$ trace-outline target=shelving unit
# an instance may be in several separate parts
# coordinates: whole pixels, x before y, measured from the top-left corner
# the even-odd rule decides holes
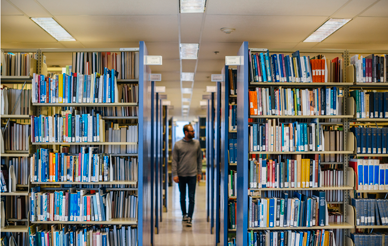
[[[162,155],[163,160],[162,163],[162,170],[161,174],[162,184],[162,193],[163,197],[162,202],[162,206],[163,212],[167,212],[168,210],[168,158],[169,150],[168,152],[170,142],[169,137],[171,130],[170,132],[168,117],[168,107],[166,104],[164,107],[163,105],[162,130],[163,128],[162,137],[163,141],[162,150],[163,154]]]
[[[206,172],[206,162],[207,158],[206,153],[206,117],[204,116],[199,116],[198,118],[197,129],[198,139],[199,140],[203,156],[202,167],[202,180],[200,181],[206,183],[206,177],[207,179]]]

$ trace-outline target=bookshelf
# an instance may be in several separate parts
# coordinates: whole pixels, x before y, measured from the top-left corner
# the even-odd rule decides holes
[[[202,178],[201,183],[202,181],[206,183],[206,169],[207,171],[206,162],[207,158],[206,153],[206,117],[204,116],[199,116],[198,118],[198,122],[196,125],[197,130],[196,131],[198,135],[198,139],[200,143],[201,148],[203,157],[202,172]]]
[[[221,189],[220,185],[221,173],[221,136],[220,138],[221,130],[221,100],[222,102],[221,95],[221,83],[217,81],[216,86],[215,100],[216,98],[215,107],[215,113],[214,136],[214,146],[215,160],[213,169],[214,171],[214,187],[215,197],[214,195],[215,202],[215,206],[214,210],[215,216],[215,224],[216,244],[220,242],[220,201],[221,193],[220,195]]]
[[[354,189],[352,177],[347,177],[355,174],[349,174],[347,170],[350,156],[354,154],[354,136],[349,130],[349,122],[355,117],[354,108],[354,102],[349,96],[349,89],[354,84],[349,82],[305,83],[271,82],[262,83],[249,81],[249,57],[250,51],[253,53],[259,53],[264,51],[264,49],[249,49],[248,42],[243,42],[237,54],[243,60],[242,65],[237,65],[237,88],[238,92],[237,101],[237,128],[239,129],[237,137],[237,143],[239,147],[237,154],[237,163],[243,163],[243,165],[237,165],[237,192],[238,196],[237,203],[237,215],[236,245],[240,246],[248,244],[248,232],[252,230],[287,230],[287,228],[278,228],[274,227],[268,228],[251,228],[247,225],[249,220],[248,215],[249,192],[257,191],[262,198],[262,192],[279,192],[283,190],[287,190],[291,191],[296,190],[306,192],[309,190],[338,190],[343,192],[343,201],[334,203],[328,202],[328,204],[339,204],[341,210],[344,222],[337,224],[329,223],[331,224],[321,227],[314,228],[298,227],[291,227],[292,230],[319,229],[341,229],[345,230],[343,234],[347,236],[347,229],[354,229],[354,217],[351,212],[351,206],[348,205],[349,201],[349,191]],[[342,168],[344,186],[338,187],[300,188],[285,188],[249,189],[249,178],[250,168],[248,164],[252,155],[292,155],[314,154],[320,155],[331,154],[338,154],[343,155],[343,161],[338,167]],[[301,120],[305,122],[313,119],[320,123],[321,120],[324,126],[337,125],[341,125],[343,132],[343,142],[345,143],[342,151],[316,151],[298,152],[262,151],[250,151],[249,146],[249,128],[250,122],[262,122],[263,119],[273,119],[277,121],[291,119]],[[343,115],[331,116],[273,116],[275,115],[255,116],[251,117],[249,111],[249,90],[255,87],[265,88],[271,86],[290,88],[295,88],[312,89],[325,86],[332,86],[341,87],[343,92]],[[344,67],[349,63],[349,55],[348,51],[336,51],[343,57]],[[333,51],[323,50],[316,50],[312,56],[316,53],[333,53]],[[276,53],[291,53],[295,51],[276,51]],[[344,68],[343,77],[343,81],[347,81],[346,73]],[[337,122],[327,122],[327,119],[337,119]],[[340,246],[345,242],[339,242]],[[227,202],[225,198],[223,202]]]
[[[169,187],[172,187],[173,185],[172,174],[172,149],[174,148],[175,140],[175,126],[174,119],[172,116],[169,120],[168,118],[168,144],[165,149],[166,152],[167,150],[167,159],[168,157],[167,166],[167,182]]]
[[[22,157],[29,157],[32,152],[40,146],[53,146],[57,151],[59,146],[72,146],[75,148],[79,145],[89,146],[92,145],[110,145],[114,146],[123,145],[138,145],[138,149],[136,154],[109,154],[109,156],[116,157],[134,157],[138,159],[138,180],[126,181],[96,182],[33,182],[29,181],[28,185],[17,185],[17,191],[10,193],[2,193],[1,196],[29,196],[31,191],[30,187],[40,187],[44,190],[52,191],[59,190],[79,190],[83,189],[88,190],[92,190],[129,191],[137,197],[137,219],[122,219],[114,218],[108,221],[38,221],[32,222],[28,219],[31,217],[27,214],[26,225],[8,226],[0,229],[3,232],[24,232],[28,233],[31,225],[38,225],[40,228],[55,224],[60,225],[116,225],[131,226],[137,229],[137,245],[150,245],[154,229],[150,225],[152,211],[150,193],[152,185],[149,172],[151,165],[150,149],[152,136],[151,135],[151,102],[145,99],[151,98],[151,82],[149,81],[150,69],[148,65],[143,65],[145,57],[148,53],[145,43],[142,40],[137,48],[130,49],[139,53],[139,66],[137,79],[119,79],[118,83],[128,83],[138,85],[138,92],[139,98],[138,103],[112,103],[108,104],[94,103],[36,103],[30,104],[34,115],[45,114],[49,110],[55,111],[54,108],[65,107],[77,107],[81,108],[90,107],[138,107],[138,116],[105,116],[104,119],[114,121],[118,120],[129,121],[138,125],[138,142],[95,142],[73,143],[30,143],[30,151],[8,152],[1,154],[1,158]],[[36,72],[39,74],[45,73],[44,68],[45,64],[42,64],[43,52],[99,52],[103,51],[112,52],[120,52],[121,49],[43,49],[36,51],[38,59]],[[18,84],[26,82],[31,84],[31,78],[28,76],[1,76],[2,83]],[[20,115],[4,115],[3,118],[8,119],[28,120],[30,116]],[[110,187],[110,185],[128,185],[132,188],[124,188]],[[98,188],[82,188],[82,185],[94,186]],[[29,209],[27,201],[26,203],[27,211]],[[64,185],[68,187],[61,187]]]
[[[169,127],[168,114],[168,106],[164,104],[163,108],[162,123],[162,128],[163,130],[162,135],[163,143],[161,147],[162,151],[162,166],[161,170],[162,190],[163,199],[162,200],[162,207],[163,212],[167,212],[168,210],[168,152],[170,140],[169,139],[170,133],[171,131]]]

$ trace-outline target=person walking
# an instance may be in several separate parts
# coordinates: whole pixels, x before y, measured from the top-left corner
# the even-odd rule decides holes
[[[180,201],[183,219],[182,221],[186,221],[188,227],[192,227],[192,219],[194,210],[195,198],[196,181],[201,179],[202,171],[202,155],[199,141],[194,139],[195,133],[192,125],[188,124],[183,127],[183,131],[185,135],[183,139],[175,143],[172,155],[172,173],[174,182],[179,183],[180,197]],[[188,186],[189,205],[188,214],[186,208],[186,186]]]

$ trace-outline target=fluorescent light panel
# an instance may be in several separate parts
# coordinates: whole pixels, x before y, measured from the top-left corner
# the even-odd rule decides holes
[[[192,89],[190,88],[182,88],[181,91],[183,94],[191,94],[192,93]]]
[[[186,43],[181,43],[180,46],[180,58],[183,59],[197,59],[198,55],[198,52],[199,44],[195,43],[194,44]]]
[[[306,42],[320,42],[322,41],[339,29],[351,20],[352,19],[329,19],[312,34],[303,41]]]
[[[205,0],[180,0],[180,13],[203,13],[205,9]]]
[[[182,105],[183,110],[184,109],[188,109],[189,107],[189,105]]]
[[[31,18],[32,22],[33,21],[43,29],[57,40],[60,41],[76,41],[67,31],[52,18],[48,18]]]
[[[184,81],[194,81],[194,73],[188,72],[182,72],[181,76],[181,80]]]
[[[171,101],[162,100],[162,105],[167,105],[167,106],[171,105]]]
[[[206,106],[208,103],[208,101],[206,100],[201,100],[200,102],[200,106]]]
[[[182,102],[183,105],[190,105],[190,102]]]
[[[182,102],[190,102],[190,98],[182,98]]]

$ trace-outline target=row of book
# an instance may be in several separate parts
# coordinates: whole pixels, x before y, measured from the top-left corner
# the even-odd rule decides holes
[[[382,225],[387,226],[388,224],[388,200],[384,199],[358,199],[352,198],[351,204],[355,208],[356,214],[356,226],[378,225]]]
[[[125,52],[76,52],[72,53],[72,72],[90,75],[94,73],[98,73],[102,74],[104,68],[113,69],[118,72],[118,79],[139,79],[139,52],[135,51],[127,51]]]
[[[98,192],[82,190],[78,190],[75,192],[60,191],[48,192],[40,192],[40,187],[31,189],[30,200],[30,220],[33,221],[109,221],[115,218],[123,218],[137,220],[138,203],[137,205],[138,198],[130,193],[130,191],[112,191],[102,194],[102,191]]]
[[[35,53],[3,53],[2,51],[1,74],[3,76],[30,76],[36,71],[37,61],[37,54]]]
[[[339,130],[337,135],[335,131],[323,130],[326,128],[321,125],[317,121],[313,120],[309,123],[297,122],[299,121],[291,122],[280,122],[275,119],[272,120],[268,120],[262,123],[254,123],[249,126],[249,147],[250,151],[284,152],[289,152],[326,151],[333,150],[340,151],[344,151],[343,142],[343,131]],[[338,144],[332,144],[333,142]]]
[[[92,182],[127,181],[137,181],[138,177],[138,163],[136,158],[113,157],[106,154],[98,153],[98,147],[81,147],[81,152],[73,154],[65,153],[55,153],[51,150],[47,149],[38,149],[31,159],[31,178],[32,182]]]
[[[17,115],[29,115],[30,110],[31,94],[31,90],[27,84],[23,90],[20,86],[14,86],[21,88],[16,89],[10,88],[7,86],[2,85],[0,88],[0,115],[6,115],[10,114]]]
[[[262,197],[270,197],[268,198],[275,197],[283,197],[283,191],[279,190],[264,190],[250,189],[250,195],[253,196],[260,196],[260,191]],[[326,201],[329,202],[333,202],[337,203],[338,202],[343,202],[343,190],[327,190],[325,191],[326,197]],[[300,192],[305,195],[309,197],[313,196],[313,190],[305,190],[301,189]]]
[[[249,213],[248,218],[249,227],[253,228],[256,227],[266,228],[281,227],[301,227],[324,226],[329,224],[327,214],[328,214],[326,202],[325,192],[321,191],[315,191],[313,197],[308,197],[301,193],[296,192],[292,195],[287,193],[283,193],[283,198],[266,198],[256,199],[251,196],[249,198]]]
[[[91,246],[113,245],[132,246],[137,246],[138,232],[136,227],[128,226],[119,226],[114,225],[107,227],[88,227],[84,228],[80,227],[76,227],[68,228],[63,226],[61,230],[54,226],[51,230],[42,229],[38,229],[33,233],[30,234],[29,239],[29,245],[40,246],[82,246],[86,245]]]
[[[229,131],[236,131],[237,129],[237,105],[233,104],[234,105],[229,105]]]
[[[355,99],[356,107],[356,118],[388,118],[388,92],[368,92],[360,90],[355,90],[350,92],[350,95]]]
[[[362,82],[366,83],[375,82],[382,82],[380,83],[388,82],[387,71],[388,73],[388,65],[387,61],[388,57],[387,55],[378,55],[372,54],[365,57],[362,55],[358,54],[350,57],[350,62],[351,66],[354,66],[354,71],[356,82]]]
[[[29,246],[29,237],[28,233],[24,232],[19,232],[5,233],[5,232],[1,234],[0,243],[0,245],[9,246],[17,245],[20,246]]]
[[[380,128],[382,127],[355,127],[350,129],[354,132],[356,139],[357,154],[384,154],[388,153],[388,128],[386,127]]]
[[[2,127],[4,144],[4,150],[7,151],[28,151],[29,149],[30,125],[26,124],[20,124],[13,121],[10,121],[7,127],[8,128]]]
[[[319,115],[343,115],[343,91],[335,87],[327,87],[311,89],[286,88],[270,86],[266,88],[257,87],[249,92],[250,116],[265,115],[292,116],[299,116],[304,115],[308,116]]]
[[[229,150],[229,163],[232,164],[237,164],[237,133],[229,133]]]
[[[293,55],[275,54],[270,55],[268,49],[267,52],[259,53],[253,53],[249,50],[249,81],[254,82],[342,82],[342,71],[343,61],[337,57],[330,61],[330,66],[327,65],[326,57],[319,55],[315,57],[303,56],[300,55],[299,50],[291,54]]]
[[[70,75],[65,74],[57,75],[53,78],[47,77],[43,75],[34,74],[32,81],[32,103],[116,103],[121,102],[117,84],[117,72],[114,70],[108,70],[106,67],[102,75],[95,73],[91,75],[86,75],[74,73]]]
[[[365,234],[357,233],[353,233],[350,235],[352,240],[353,240],[354,246],[388,246],[388,235],[379,233],[371,233]]]
[[[248,246],[281,246],[285,245],[296,246],[329,246],[342,245],[341,243],[342,241],[337,238],[333,230],[314,230],[294,231],[290,230],[278,231],[272,231],[269,230],[265,231],[252,231],[248,232]],[[228,242],[228,246],[233,246],[236,244],[232,241]]]
[[[380,159],[351,159],[349,162],[349,166],[354,169],[355,172],[356,190],[388,190],[388,164],[381,163]]]
[[[250,160],[250,167],[249,186],[251,189],[264,188],[305,188],[328,187],[341,187],[344,185],[343,180],[343,170],[323,169],[320,164],[319,155],[315,155],[315,159],[302,159],[301,155],[297,155],[292,159],[277,160],[275,159],[264,159],[260,158],[257,160]]]
[[[25,196],[2,196],[1,199],[1,210],[2,215],[1,222],[1,228],[4,228],[4,226],[15,222],[15,221],[12,220],[17,220],[16,222],[19,223],[24,219],[27,219],[28,213],[28,209],[26,209],[26,205],[28,204],[28,201]]]
[[[7,160],[5,158],[1,158],[1,162],[0,185],[0,192],[5,192],[10,189],[11,191],[10,186],[14,183],[18,185],[28,185],[28,180],[30,173],[30,161],[28,157],[14,157]]]

